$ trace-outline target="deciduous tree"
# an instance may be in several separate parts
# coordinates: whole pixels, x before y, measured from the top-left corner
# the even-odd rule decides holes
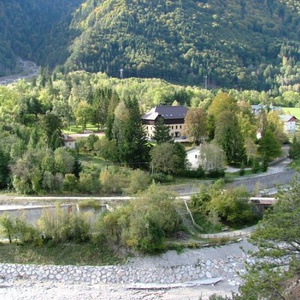
[[[205,136],[206,134],[206,124],[207,116],[205,110],[202,108],[193,108],[189,109],[185,117],[184,124],[184,128],[183,133],[187,135],[191,141],[197,144],[198,145]]]

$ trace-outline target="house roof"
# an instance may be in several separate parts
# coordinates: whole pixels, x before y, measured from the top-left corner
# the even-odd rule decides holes
[[[186,107],[180,106],[157,106],[153,108],[149,111],[149,112],[142,116],[142,119],[147,120],[157,120],[155,119],[159,116],[161,116],[165,119],[178,119],[185,118],[185,116],[187,112],[188,109]]]
[[[295,116],[291,115],[279,115],[280,119],[285,122],[293,121],[297,121],[297,118]]]
[[[75,142],[75,138],[74,140],[71,136],[66,135],[68,136],[64,136],[64,142]]]

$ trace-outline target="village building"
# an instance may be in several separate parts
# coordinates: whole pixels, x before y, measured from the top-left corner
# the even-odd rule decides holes
[[[202,143],[202,144],[187,151],[187,158],[188,164],[190,169],[198,169],[200,166],[203,170],[207,171],[215,169],[219,169],[224,168],[225,162],[225,154],[223,150],[218,146],[214,144],[210,143]]]
[[[155,131],[155,126],[159,118],[163,118],[165,125],[169,126],[170,131],[170,135],[174,138],[178,138],[182,136],[182,133],[184,122],[185,117],[188,110],[185,106],[156,106],[148,112],[142,116],[142,120],[145,127],[147,137],[150,141],[152,139]]]
[[[291,115],[279,115],[280,119],[283,121],[284,125],[284,131],[287,133],[294,133],[296,132],[297,118],[295,116]]]
[[[64,147],[70,149],[75,149],[76,146],[75,139],[68,135],[64,135]]]

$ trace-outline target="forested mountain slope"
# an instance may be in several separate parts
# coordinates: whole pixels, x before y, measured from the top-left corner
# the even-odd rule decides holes
[[[102,71],[114,76],[121,76],[120,69],[123,68],[123,76],[152,77],[158,77],[173,81],[184,82],[191,84],[208,84],[222,86],[235,86],[247,88],[265,88],[265,79],[263,74],[268,64],[276,67],[280,64],[287,48],[292,48],[298,58],[299,54],[300,20],[299,15],[294,7],[299,2],[291,1],[269,0],[265,1],[257,0],[250,1],[242,0],[175,0],[171,1],[155,0],[151,1],[141,0],[88,0],[77,10],[72,23],[72,27],[81,30],[81,34],[76,38],[71,48],[71,55],[66,65],[67,69],[85,69],[89,71]]]
[[[300,58],[300,3],[295,0],[166,0],[86,0],[83,4],[81,0],[43,1],[43,5],[36,0],[28,0],[28,7],[20,0],[4,1],[6,23],[0,17],[0,39],[5,41],[1,45],[11,44],[14,53],[33,59],[43,65],[50,65],[51,68],[62,63],[64,72],[81,69],[93,72],[101,71],[116,77],[156,77],[183,84],[193,84],[211,87],[215,86],[265,90],[293,86],[291,90],[298,90],[300,81],[298,62]],[[23,22],[22,30],[18,30],[16,26],[9,30],[9,14],[12,10],[10,3],[15,3],[15,12],[24,14],[19,23],[33,10],[38,16],[42,11],[44,20],[43,26],[33,26],[33,21],[38,22],[39,18],[32,18],[27,22]],[[2,54],[5,58],[6,67],[14,54],[9,47],[4,47],[4,51],[0,50],[0,63]],[[69,14],[76,5],[75,15]],[[6,31],[1,31],[1,26],[6,27]]]
[[[20,57],[30,59],[39,63],[52,65],[64,61],[65,57],[67,42],[70,36],[69,25],[72,16],[71,14],[83,0],[45,0],[41,1],[37,0],[2,0],[0,3],[0,76],[7,74],[13,71],[16,65],[16,56]]]

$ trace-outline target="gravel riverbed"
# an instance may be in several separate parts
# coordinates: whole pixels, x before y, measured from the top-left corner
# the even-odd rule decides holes
[[[172,250],[158,256],[142,256],[129,259],[125,265],[100,267],[58,266],[33,266],[11,265],[1,264],[0,269],[0,300],[35,299],[72,299],[76,300],[89,299],[122,299],[126,300],[145,299],[199,299],[200,295],[204,299],[208,299],[209,295],[216,293],[230,296],[233,292],[237,292],[242,281],[239,275],[245,272],[244,264],[253,260],[247,255],[246,251],[255,249],[245,238],[238,242],[218,247],[198,249],[190,249],[179,254]]]

